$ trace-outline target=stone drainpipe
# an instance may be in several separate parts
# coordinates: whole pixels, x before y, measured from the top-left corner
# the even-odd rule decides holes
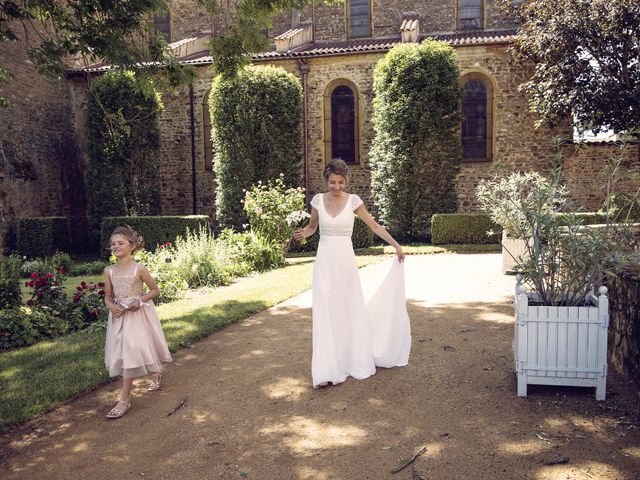
[[[308,205],[309,200],[308,197],[308,140],[308,91],[307,78],[310,68],[309,64],[302,57],[298,61],[298,67],[301,75],[303,94],[303,184],[305,191],[305,205]]]

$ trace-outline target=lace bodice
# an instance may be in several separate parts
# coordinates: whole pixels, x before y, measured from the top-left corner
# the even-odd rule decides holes
[[[139,265],[135,264],[134,268],[130,272],[122,273],[117,273],[112,265],[109,270],[110,279],[112,284],[115,299],[138,298],[143,294],[143,280],[137,276]]]
[[[353,212],[364,203],[359,196],[354,194],[350,194],[343,210],[333,217],[326,211],[324,201],[324,194],[316,194],[311,201],[311,206],[317,210],[319,215],[319,227],[321,236],[346,236],[351,237],[353,229],[354,219],[355,217]]]

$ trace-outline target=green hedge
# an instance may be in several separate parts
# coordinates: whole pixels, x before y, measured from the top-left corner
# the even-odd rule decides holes
[[[18,240],[17,249],[21,254],[30,258],[35,257],[45,257],[53,255],[57,251],[68,251],[71,244],[69,220],[65,217],[32,217],[20,219],[18,226]]]
[[[356,217],[354,223],[352,238],[353,248],[366,248],[373,245],[373,233],[363,221]],[[319,235],[318,230],[315,234],[308,238],[306,244],[302,245],[298,242],[292,241],[289,248],[289,252],[309,252],[316,251],[318,244],[320,235]]]
[[[138,232],[144,239],[146,250],[153,250],[159,245],[169,242],[174,242],[177,236],[183,236],[188,229],[196,231],[202,226],[206,228],[210,228],[210,224],[209,217],[205,215],[190,215],[188,216],[158,216],[136,217],[105,217],[101,223],[101,241],[100,243],[102,252],[109,252],[110,242],[110,235],[117,226],[128,225]]]
[[[379,221],[399,240],[413,240],[426,237],[430,228],[432,215],[436,213],[456,212],[458,204],[455,183],[461,162],[460,117],[461,88],[459,83],[460,73],[454,49],[446,43],[427,40],[419,44],[401,44],[391,49],[376,65],[374,75],[373,123],[375,132],[369,155],[371,171],[371,190]]]
[[[452,214],[433,214],[431,224],[432,244],[480,244],[497,243],[499,240],[498,232],[501,232],[501,227],[492,221],[487,213],[454,213]],[[488,231],[497,232],[492,235],[487,234]]]
[[[0,258],[0,311],[9,308],[17,307],[22,303],[21,282],[21,259],[14,256],[6,258]]]

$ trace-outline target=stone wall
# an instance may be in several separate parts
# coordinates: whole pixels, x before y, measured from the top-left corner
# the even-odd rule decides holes
[[[457,25],[458,0],[440,0],[435,2],[424,0],[373,0],[371,11],[372,17],[372,37],[399,37],[404,12],[417,12],[420,16],[420,34],[452,33],[456,31]],[[345,5],[341,3],[333,6],[315,6],[316,34],[316,40],[343,40],[347,38]],[[502,13],[493,0],[487,0],[485,4],[484,17],[484,29],[491,29],[509,28],[513,26],[513,21],[504,18]],[[269,33],[271,38],[278,35],[291,28],[291,15],[289,11],[274,18],[273,27]],[[311,20],[313,16],[310,6],[301,12],[301,20]]]
[[[621,274],[610,279],[609,284],[610,317],[608,351],[609,362],[617,371],[640,380],[640,277],[627,274]]]
[[[77,241],[84,228],[84,188],[82,180],[82,169],[74,132],[69,87],[65,82],[53,82],[38,74],[28,59],[24,42],[2,42],[0,53],[0,64],[14,76],[2,89],[2,94],[12,103],[8,109],[0,109],[0,253],[6,253],[15,240],[16,227],[19,219],[32,216],[66,215],[73,218],[73,232]],[[20,27],[17,34],[24,35]],[[31,31],[31,38],[35,37],[35,33]]]

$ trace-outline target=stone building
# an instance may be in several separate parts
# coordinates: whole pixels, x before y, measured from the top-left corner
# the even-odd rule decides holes
[[[457,184],[460,211],[475,211],[474,189],[480,179],[491,176],[499,163],[505,172],[528,169],[547,170],[553,163],[552,135],[572,140],[570,127],[551,132],[545,128],[534,129],[535,116],[529,111],[527,100],[517,87],[527,79],[527,67],[513,62],[508,51],[516,26],[503,16],[493,0],[346,0],[338,5],[313,7],[277,16],[268,32],[274,49],[253,56],[253,64],[279,66],[299,77],[304,91],[304,165],[300,176],[310,195],[323,189],[322,169],[329,158],[339,155],[351,164],[353,190],[371,206],[368,155],[373,136],[372,119],[373,68],[392,46],[405,42],[418,42],[428,37],[448,42],[454,48],[461,69],[464,92],[462,134],[464,158]],[[81,218],[83,202],[82,174],[84,162],[83,117],[87,75],[99,74],[104,68],[71,71],[67,80],[54,85],[36,75],[19,45],[2,46],[0,63],[7,65],[16,76],[7,95],[14,106],[0,113],[0,227],[6,232],[22,216],[63,214]],[[199,76],[193,85],[163,96],[161,159],[162,210],[164,214],[214,214],[215,189],[207,101],[212,79],[206,38],[222,33],[231,20],[223,14],[213,18],[198,10],[195,0],[171,0],[168,17],[156,19],[156,23],[183,61],[196,67]],[[618,148],[612,142],[598,142],[578,150],[566,149],[564,159],[574,201],[586,209],[598,209],[604,198],[598,174],[604,159]],[[20,173],[20,165],[32,165],[32,179]],[[638,157],[637,148],[630,153],[629,162]]]

